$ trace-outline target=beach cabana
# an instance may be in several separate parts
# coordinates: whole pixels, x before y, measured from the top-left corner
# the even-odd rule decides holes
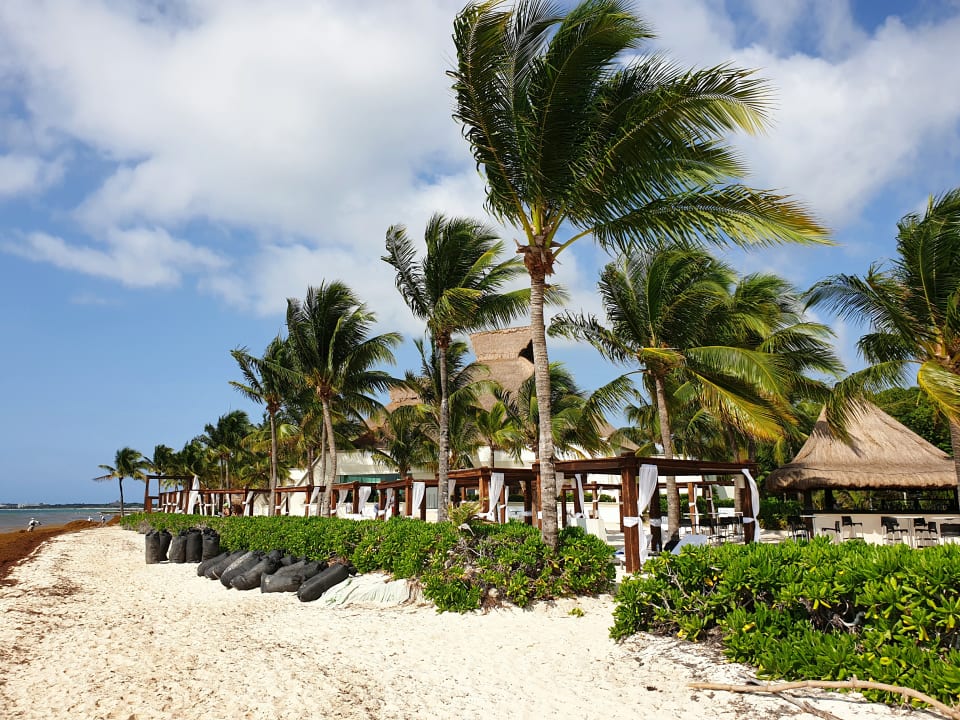
[[[766,487],[770,492],[780,494],[797,493],[801,495],[809,520],[818,522],[809,530],[833,529],[841,516],[834,508],[833,491],[898,491],[905,498],[898,502],[884,500],[858,520],[864,523],[864,532],[881,531],[879,513],[920,513],[920,494],[953,491],[941,509],[946,516],[957,512],[957,477],[953,459],[871,403],[861,401],[854,409],[847,430],[848,439],[844,440],[830,428],[823,410],[806,442],[793,460],[766,476]],[[824,509],[813,513],[813,491],[824,491]]]
[[[595,490],[620,488],[620,524],[624,537],[625,564],[627,572],[635,572],[641,567],[641,525],[638,510],[641,498],[648,502],[653,547],[660,545],[661,514],[657,493],[666,486],[659,478],[684,476],[701,478],[700,482],[688,482],[688,500],[694,509],[696,487],[718,480],[706,481],[703,476],[726,478],[746,477],[748,482],[742,493],[742,503],[744,518],[744,541],[753,541],[756,522],[755,511],[760,509],[753,478],[758,473],[755,463],[736,463],[650,457],[639,457],[630,453],[613,457],[555,461],[555,470],[566,477],[580,474],[585,482],[583,487],[591,487]],[[644,465],[655,468],[656,486],[642,488],[640,480],[642,472],[648,479],[654,475],[643,470]],[[619,482],[586,482],[587,475],[619,477]]]

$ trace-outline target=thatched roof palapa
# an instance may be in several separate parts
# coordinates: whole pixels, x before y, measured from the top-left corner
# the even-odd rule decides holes
[[[773,492],[805,491],[825,488],[855,490],[936,490],[957,488],[957,478],[952,458],[919,436],[871,403],[861,402],[854,410],[848,428],[849,441],[845,442],[830,429],[823,410],[806,442],[792,462],[772,472],[766,479],[766,488]]]

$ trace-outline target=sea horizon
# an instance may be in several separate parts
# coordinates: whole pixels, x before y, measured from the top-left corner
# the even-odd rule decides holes
[[[102,512],[108,519],[119,513],[119,508],[108,504],[78,504],[69,506],[59,506],[45,505],[21,507],[0,507],[0,532],[6,532],[18,530],[26,530],[31,519],[35,519],[43,526],[59,526],[78,520],[85,520],[90,519],[98,521]],[[139,506],[130,510],[139,510]]]

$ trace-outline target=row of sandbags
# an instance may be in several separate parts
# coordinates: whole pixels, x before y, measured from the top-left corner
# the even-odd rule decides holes
[[[173,536],[166,530],[147,532],[145,547],[146,563],[151,564],[167,561],[174,563],[198,563],[220,554],[220,541],[219,534],[208,527],[202,531],[196,528],[181,531],[177,535]]]
[[[338,563],[329,565],[325,562],[294,557],[277,550],[266,553],[259,551],[220,552],[219,535],[209,528],[202,532],[193,528],[173,536],[165,531],[147,533],[146,548],[147,563],[160,562],[168,557],[170,562],[198,562],[198,575],[220,581],[225,587],[248,591],[260,586],[261,592],[296,592],[299,599],[304,602],[315,600],[332,587],[342,582],[357,571],[351,566]]]

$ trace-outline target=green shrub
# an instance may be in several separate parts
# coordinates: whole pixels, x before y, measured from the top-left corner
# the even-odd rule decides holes
[[[673,634],[693,640],[721,636],[728,658],[755,665],[761,678],[844,680],[854,677],[910,687],[949,703],[960,701],[960,544],[917,550],[904,546],[875,546],[862,543],[833,544],[821,537],[812,542],[690,548],[678,556],[660,555],[644,565],[646,576],[635,576],[623,582],[618,592],[611,636],[619,640],[639,630]],[[869,698],[894,702],[901,699],[867,691]]]
[[[424,596],[434,602],[439,610],[463,612],[505,599],[519,606],[560,596],[600,593],[610,591],[615,574],[610,548],[595,536],[587,535],[578,527],[561,530],[556,551],[543,544],[538,529],[519,523],[474,525],[472,533],[460,532],[452,523],[427,523],[407,518],[393,518],[388,521],[359,521],[331,518],[264,517],[208,517],[141,513],[124,519],[124,527],[135,529],[150,527],[176,530],[205,525],[219,531],[221,547],[226,550],[264,550],[281,549],[293,555],[319,560],[342,559],[351,562],[361,572],[384,571],[398,578],[415,578],[422,584]]]

